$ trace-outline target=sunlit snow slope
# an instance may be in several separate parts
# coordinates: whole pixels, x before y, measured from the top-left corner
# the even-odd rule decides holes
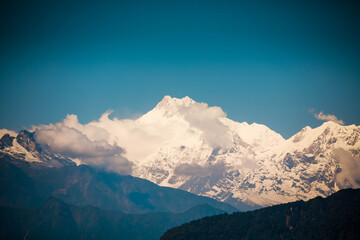
[[[142,123],[170,125],[174,129],[170,138],[145,160],[136,165],[133,175],[151,180],[161,185],[180,188],[194,193],[211,197],[234,204],[240,207],[244,204],[264,206],[301,199],[308,199],[319,195],[326,196],[342,188],[359,186],[360,174],[360,127],[354,125],[348,126],[341,126],[333,122],[327,122],[315,129],[307,127],[286,141],[281,136],[264,125],[254,123],[252,124],[234,122],[223,115],[210,113],[209,107],[203,112],[199,104],[187,97],[180,99],[165,97],[155,108],[137,120]]]

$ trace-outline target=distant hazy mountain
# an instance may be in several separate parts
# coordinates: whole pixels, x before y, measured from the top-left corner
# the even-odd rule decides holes
[[[286,239],[301,240],[305,239],[322,240],[355,240],[360,239],[360,190],[347,189],[338,192],[325,199],[318,197],[307,202],[301,201],[278,205],[244,213],[224,214],[193,221],[178,227],[168,230],[161,238],[161,240],[197,240],[202,239],[211,240],[224,239],[222,240],[233,239],[263,240],[276,239]]]
[[[183,213],[150,213],[138,215],[132,214],[125,214],[118,211],[107,211],[97,208],[89,206],[85,207],[77,207],[69,205],[54,197],[50,197],[39,208],[29,209],[0,207],[0,238],[3,239],[113,239],[136,240],[147,240],[158,239],[168,229],[186,222],[208,216],[225,212],[207,205],[199,205]]]
[[[132,170],[130,175],[146,179],[159,185],[182,189],[195,194],[209,197],[232,204],[240,209],[248,209],[299,200],[305,200],[318,196],[327,196],[343,188],[358,188],[360,184],[360,127],[355,125],[343,126],[333,122],[327,122],[315,129],[306,127],[287,140],[264,125],[258,124],[239,123],[226,118],[226,114],[218,107],[210,107],[204,103],[198,103],[188,97],[179,99],[166,96],[154,109],[135,120],[110,119],[108,111],[99,120],[83,125],[78,122],[75,115],[70,115],[61,123],[35,128],[36,132],[42,141],[42,145],[35,145],[26,140],[25,134],[34,139],[33,133],[20,132],[19,134],[6,130],[0,130],[0,153],[19,158],[37,165],[46,165],[55,167],[60,164],[70,166],[75,164],[65,156],[68,151],[78,151],[75,140],[68,141],[72,144],[64,145],[64,139],[72,138],[69,132],[76,131],[78,137],[86,138],[85,143],[94,144],[93,148],[82,143],[83,151],[98,147],[108,150],[100,159],[95,157],[84,163],[89,165],[109,161],[104,166],[113,171],[118,171],[117,159],[112,159],[112,154],[122,154],[132,163],[125,166],[126,171]],[[52,147],[54,151],[47,151]]]
[[[68,203],[78,206],[85,206],[89,205],[108,210],[117,210],[127,213],[168,212],[178,213],[186,211],[193,207],[203,204],[208,204],[216,208],[231,212],[237,209],[225,203],[219,202],[213,199],[196,195],[182,190],[159,186],[146,180],[129,176],[125,176],[95,169],[91,167],[84,165],[77,166],[69,160],[54,157],[41,150],[33,148],[30,153],[44,160],[29,162],[24,160],[25,155],[19,153],[15,154],[0,153],[0,203],[2,206],[23,208],[38,206],[50,196],[54,196]],[[37,146],[29,137],[27,140],[32,145]],[[51,165],[46,165],[49,157]],[[24,131],[18,134],[24,135]]]

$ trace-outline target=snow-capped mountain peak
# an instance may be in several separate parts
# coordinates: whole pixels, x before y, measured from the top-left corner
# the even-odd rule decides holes
[[[170,96],[165,96],[155,107],[155,108],[150,111],[142,116],[138,120],[139,123],[143,123],[145,124],[159,122],[157,121],[166,122],[169,118],[173,118],[175,115],[178,119],[184,117],[181,111],[185,108],[189,108],[192,105],[196,103],[196,102],[187,96],[183,98],[174,98]]]
[[[155,109],[165,109],[182,106],[188,106],[191,104],[195,103],[195,101],[189,97],[187,96],[186,96],[182,98],[177,98],[166,95],[156,106]]]

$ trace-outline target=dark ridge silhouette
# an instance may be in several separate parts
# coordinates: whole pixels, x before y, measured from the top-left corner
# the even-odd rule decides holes
[[[301,240],[307,239],[320,240],[353,240],[360,239],[360,189],[346,189],[338,192],[326,198],[317,197],[306,202],[300,201],[278,205],[248,212],[218,215],[193,221],[169,230],[161,237],[161,240],[195,240],[205,239],[210,240],[220,239],[225,240],[230,239],[235,240],[239,239],[254,240],[286,239]]]

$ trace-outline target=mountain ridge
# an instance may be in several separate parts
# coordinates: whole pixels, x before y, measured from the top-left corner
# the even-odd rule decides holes
[[[326,122],[316,128],[305,127],[288,139],[284,139],[281,135],[262,124],[239,123],[228,119],[220,107],[210,107],[205,103],[199,103],[188,97],[179,99],[166,96],[151,111],[134,120],[109,119],[110,112],[105,113],[100,119],[83,125],[79,123],[75,115],[70,115],[62,122],[54,125],[40,126],[34,129],[37,134],[49,129],[55,133],[55,137],[65,138],[56,130],[60,127],[77,131],[91,143],[109,144],[105,149],[121,148],[125,151],[119,151],[115,149],[115,153],[120,154],[131,162],[131,175],[146,179],[159,185],[182,189],[200,195],[209,197],[235,205],[244,209],[270,205],[302,199],[306,200],[319,195],[324,197],[346,187],[360,187],[360,180],[357,176],[360,172],[360,127],[355,125],[342,126],[334,122]],[[38,161],[36,157],[23,150],[14,142],[14,147],[0,149],[1,152],[12,152],[24,154],[27,161]],[[106,154],[103,159],[91,158],[88,164],[101,163],[106,165]],[[72,158],[78,164],[87,164],[80,156],[76,159]],[[61,159],[62,154],[53,154]],[[10,136],[16,136],[15,132]]]
[[[200,204],[208,204],[216,208],[231,212],[238,210],[228,204],[222,203],[210,198],[196,195],[179,189],[175,189],[159,186],[147,180],[127,175],[121,175],[97,169],[84,165],[68,165],[61,162],[57,165],[51,167],[35,162],[27,162],[22,159],[17,159],[8,155],[4,155],[0,154],[0,186],[1,190],[0,199],[0,205],[8,207],[23,208],[31,208],[39,206],[44,200],[51,196],[58,198],[65,202],[79,207],[89,205],[107,210],[117,210],[126,213],[170,212],[177,213],[184,212],[193,207]]]
[[[21,208],[12,208],[0,206],[0,237],[3,239],[126,239],[133,240],[158,239],[168,229],[183,223],[206,216],[224,213],[224,211],[214,208],[207,204],[198,205],[182,213],[159,212],[142,214],[126,214],[119,211],[113,211],[105,210],[91,206],[86,206],[80,207],[68,204],[55,197],[51,196],[44,201],[41,205],[36,208],[27,209]]]

